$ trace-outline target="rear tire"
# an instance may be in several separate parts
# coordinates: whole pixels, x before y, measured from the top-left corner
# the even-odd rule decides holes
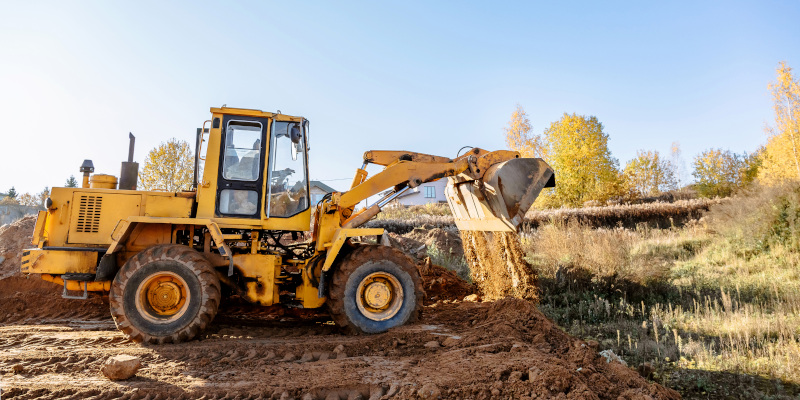
[[[392,328],[416,321],[420,315],[424,292],[419,271],[411,259],[399,250],[387,246],[375,245],[359,245],[339,262],[333,275],[329,293],[328,308],[336,324],[350,333],[380,333]]]
[[[153,246],[140,252],[128,260],[114,279],[109,296],[111,313],[118,328],[133,341],[155,344],[184,342],[195,338],[213,319],[217,312],[221,297],[220,284],[212,265],[195,250],[186,246],[169,244]]]

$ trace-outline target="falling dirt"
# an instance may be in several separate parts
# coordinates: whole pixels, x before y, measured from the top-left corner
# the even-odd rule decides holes
[[[536,273],[523,257],[523,253],[518,235],[514,232],[496,232],[462,231],[461,235],[464,246],[464,254],[472,272],[472,277],[482,297],[487,300],[496,300],[509,296],[538,302],[538,281]]]
[[[2,399],[305,399],[485,399],[504,398],[527,399],[679,399],[678,393],[641,378],[634,370],[600,355],[596,342],[585,342],[571,337],[540,313],[533,302],[510,297],[491,302],[437,300],[426,306],[419,323],[400,327],[383,334],[354,336],[342,335],[324,314],[312,316],[263,309],[232,300],[224,301],[213,324],[195,340],[188,343],[148,346],[133,343],[116,330],[104,299],[98,296],[83,301],[61,299],[59,286],[33,278],[27,279],[16,274],[0,281],[0,395]],[[110,357],[123,354],[140,357],[143,365],[133,379],[112,382],[101,375],[100,367]],[[458,289],[442,267],[422,264],[420,268],[427,285],[444,276],[437,284],[444,294],[455,296]],[[522,286],[536,283],[519,275],[516,288],[509,283],[505,291],[530,295]],[[511,281],[508,265],[518,261],[513,252],[500,260],[507,277]],[[508,243],[510,238],[496,237],[486,245]]]

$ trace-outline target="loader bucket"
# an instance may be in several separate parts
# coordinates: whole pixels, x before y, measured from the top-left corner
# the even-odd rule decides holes
[[[525,215],[544,187],[555,187],[555,179],[553,170],[546,162],[539,158],[516,158],[491,166],[480,180],[457,182],[457,178],[449,178],[445,193],[458,229],[462,231],[495,231],[516,232]]]

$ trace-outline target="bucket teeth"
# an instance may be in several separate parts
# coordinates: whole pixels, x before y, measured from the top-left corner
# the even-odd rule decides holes
[[[459,182],[450,177],[445,193],[456,223],[459,230],[480,231],[517,231],[525,215],[544,187],[555,187],[555,179],[553,170],[546,162],[539,158],[516,158],[491,166],[480,180]]]

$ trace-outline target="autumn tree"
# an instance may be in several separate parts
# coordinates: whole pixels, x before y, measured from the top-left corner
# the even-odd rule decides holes
[[[512,113],[511,118],[505,130],[506,143],[509,149],[519,152],[522,157],[540,157],[544,158],[544,147],[541,135],[531,134],[532,128],[529,118],[521,105],[517,104],[515,111]]]
[[[639,150],[635,158],[627,163],[624,169],[623,174],[626,184],[631,191],[638,197],[655,196],[663,192],[674,189],[677,187],[676,168],[672,162],[662,157],[658,151],[643,151]]]
[[[44,190],[36,195],[37,197],[38,205],[43,208],[45,207],[45,202],[48,197],[50,197],[50,189],[47,187],[45,187]]]
[[[20,205],[31,207],[37,207],[39,206],[37,197],[29,193],[25,193],[21,195],[20,195],[18,199],[17,200]]]
[[[775,116],[775,126],[766,128],[769,138],[764,148],[763,163],[759,172],[759,180],[768,185],[773,185],[790,180],[797,181],[800,177],[800,85],[785,62],[781,62],[777,70],[777,81],[768,85],[773,95]]]
[[[189,144],[185,141],[173,138],[165,143],[163,142],[149,152],[140,175],[140,185],[143,190],[161,190],[171,192],[191,189],[193,177],[193,155]]]
[[[573,206],[581,206],[587,201],[594,200],[603,202],[622,193],[622,178],[618,168],[618,161],[612,156],[608,146],[608,135],[603,132],[603,126],[594,115],[589,117],[565,113],[559,121],[552,123],[544,132],[543,141],[546,145],[546,160],[555,171],[556,183],[554,190],[544,194],[543,204],[550,206],[568,205]]]
[[[76,178],[75,179],[74,175],[71,175],[67,180],[65,184],[65,187],[70,188],[76,188],[78,185]]]
[[[722,197],[731,195],[735,190],[752,182],[757,176],[760,163],[759,153],[749,154],[745,153],[740,155],[727,150],[717,149],[709,149],[696,156],[693,163],[694,170],[693,175],[696,181],[696,187],[698,194],[704,197]]]

